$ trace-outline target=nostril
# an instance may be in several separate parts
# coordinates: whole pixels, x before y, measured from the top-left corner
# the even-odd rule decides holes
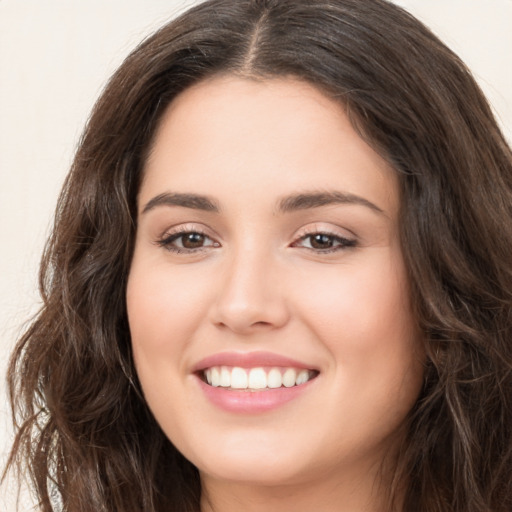
[[[269,322],[263,321],[257,321],[259,322],[254,322],[252,325],[255,327],[265,327],[273,325]]]

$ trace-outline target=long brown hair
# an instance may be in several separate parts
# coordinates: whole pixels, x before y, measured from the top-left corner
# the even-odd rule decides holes
[[[142,43],[119,68],[95,106],[59,200],[54,229],[43,256],[39,281],[44,307],[16,346],[9,367],[9,389],[17,433],[9,464],[29,473],[43,512],[199,511],[200,484],[197,469],[180,455],[158,427],[143,398],[133,365],[125,306],[125,290],[136,230],[136,198],[145,158],[162,113],[175,96],[190,85],[215,74],[232,73],[254,79],[290,75],[312,83],[343,104],[358,132],[397,170],[401,188],[401,239],[412,290],[412,298],[427,356],[424,388],[406,424],[407,435],[398,455],[393,489],[406,511],[505,512],[512,510],[512,155],[483,96],[464,64],[418,21],[397,6],[382,0],[211,0],[193,8]]]

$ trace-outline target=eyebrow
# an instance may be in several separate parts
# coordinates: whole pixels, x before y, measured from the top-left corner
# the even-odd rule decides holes
[[[189,193],[172,193],[166,192],[156,196],[146,203],[142,211],[143,214],[159,206],[176,206],[194,209],[198,209],[204,211],[218,213],[220,210],[215,201],[206,196]]]
[[[283,213],[288,213],[303,210],[338,204],[351,205],[358,205],[366,207],[374,212],[382,215],[386,215],[382,209],[370,201],[354,194],[335,191],[330,191],[326,192],[310,192],[296,194],[284,197],[278,203],[278,212]],[[159,206],[176,206],[216,213],[220,213],[220,208],[215,201],[207,196],[190,193],[176,193],[166,192],[156,196],[146,203],[142,211],[143,214]]]
[[[316,208],[329,205],[341,204],[352,205],[358,205],[366,207],[370,209],[374,212],[386,216],[385,212],[375,204],[364,198],[354,194],[335,191],[321,192],[301,193],[286,197],[280,200],[278,207],[278,212],[285,213],[301,210]]]

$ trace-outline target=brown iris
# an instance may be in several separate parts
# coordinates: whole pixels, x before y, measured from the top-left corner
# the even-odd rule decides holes
[[[317,249],[328,249],[333,247],[334,241],[332,235],[320,234],[310,235],[310,243],[312,248]]]
[[[186,233],[181,236],[182,242],[183,247],[187,249],[194,249],[199,248],[204,246],[205,239],[205,235],[198,233]]]

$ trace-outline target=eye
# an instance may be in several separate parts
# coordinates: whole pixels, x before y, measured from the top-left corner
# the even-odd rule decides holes
[[[317,252],[326,253],[337,251],[356,246],[357,244],[356,240],[343,237],[331,233],[315,232],[317,233],[312,233],[302,236],[298,241],[293,244],[294,247],[303,247]]]
[[[197,231],[181,231],[169,234],[157,242],[161,246],[170,251],[178,253],[195,252],[210,247],[219,247],[219,244],[204,233]]]

